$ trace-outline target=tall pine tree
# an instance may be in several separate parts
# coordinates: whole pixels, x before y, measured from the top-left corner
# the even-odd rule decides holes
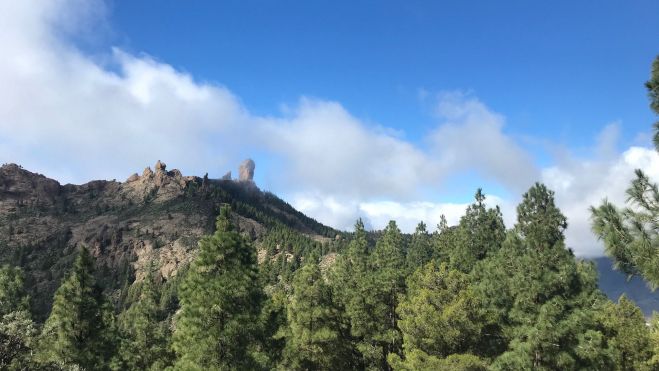
[[[325,281],[316,262],[310,261],[296,273],[293,283],[293,290],[288,307],[288,324],[290,328],[285,351],[285,368],[299,370],[323,370],[348,369],[353,366],[350,363],[350,344],[345,341],[345,334],[348,329],[341,320],[341,314],[334,301],[331,288]]]
[[[457,270],[449,270],[444,262],[440,264],[433,261],[413,273],[408,280],[408,291],[397,309],[400,319],[398,323],[403,334],[404,342],[404,357],[402,358],[396,354],[389,354],[389,361],[395,370],[471,369],[470,370],[484,369],[486,363],[473,354],[477,353],[482,328],[483,320],[470,285],[469,276]]]
[[[433,258],[433,252],[431,240],[431,237],[427,230],[424,222],[420,222],[417,226],[408,249],[406,258],[409,271],[411,272],[424,265]]]
[[[42,363],[62,369],[68,369],[74,367],[99,370],[108,369],[111,358],[114,352],[115,333],[113,312],[94,276],[94,261],[87,249],[82,247],[70,272],[56,292],[52,309],[49,317],[45,322],[39,345],[39,359]]]
[[[402,234],[394,221],[390,221],[380,237],[370,258],[370,273],[364,282],[365,294],[370,305],[369,313],[371,317],[370,328],[360,347],[371,368],[386,369],[390,368],[387,362],[387,356],[391,353],[401,354],[402,350],[402,335],[397,325],[398,317],[396,311],[400,297],[405,291],[406,268],[405,263],[405,248]]]
[[[199,242],[199,252],[180,288],[180,312],[176,319],[175,331],[173,337],[173,348],[177,356],[175,370],[245,370],[257,368],[254,353],[258,344],[258,321],[264,295],[259,285],[258,269],[254,248],[235,230],[230,220],[230,209],[226,206],[222,208],[216,224],[216,231],[213,235],[205,237]]]
[[[159,296],[154,286],[154,276],[151,268],[148,275],[139,285],[139,294],[136,301],[126,311],[122,313],[119,319],[119,329],[122,339],[119,345],[118,356],[113,368],[124,370],[162,370],[168,364],[172,357],[168,345],[169,330],[166,323],[161,322],[163,316],[159,306]]]
[[[464,272],[470,272],[476,262],[481,260],[495,252],[500,248],[505,238],[505,227],[499,207],[491,208],[487,208],[485,204],[486,197],[479,188],[475,195],[475,202],[468,207],[465,215],[461,218],[453,237],[453,244],[448,246],[447,254],[449,259],[449,265]]]

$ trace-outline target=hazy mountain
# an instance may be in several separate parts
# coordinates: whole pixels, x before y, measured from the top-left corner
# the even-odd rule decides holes
[[[611,300],[616,301],[623,294],[636,303],[643,311],[646,316],[650,316],[653,311],[659,311],[659,291],[652,292],[644,280],[639,277],[634,277],[628,280],[625,274],[613,268],[613,263],[607,256],[594,259],[599,275],[599,284],[600,288]]]

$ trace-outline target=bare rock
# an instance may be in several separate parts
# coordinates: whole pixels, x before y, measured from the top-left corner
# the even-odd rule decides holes
[[[126,181],[128,183],[130,183],[138,180],[139,179],[139,175],[137,173],[133,173]]]
[[[158,160],[156,164],[155,163],[155,168],[156,172],[164,172],[166,169],[166,164]]]
[[[232,178],[232,174],[230,170],[229,172],[228,172],[223,176],[222,176],[221,180],[231,180]]]
[[[146,178],[152,177],[154,173],[153,172],[150,167],[146,167],[143,172],[143,174],[142,176]]]
[[[239,169],[239,181],[242,181],[253,182],[253,180],[255,165],[254,161],[251,159],[246,159],[240,164]]]

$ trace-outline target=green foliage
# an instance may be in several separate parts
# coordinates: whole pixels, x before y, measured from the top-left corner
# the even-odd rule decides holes
[[[586,350],[583,352],[585,357],[599,352],[606,353],[608,364],[601,364],[602,368],[621,370],[637,370],[650,369],[652,349],[651,344],[651,335],[647,327],[641,310],[623,295],[616,304],[608,301],[603,303],[601,308],[596,314],[603,337],[599,349]]]
[[[484,321],[478,309],[478,304],[472,291],[468,275],[457,270],[450,270],[445,263],[431,262],[415,272],[408,280],[408,293],[397,308],[400,318],[398,324],[403,334],[404,361],[396,355],[389,355],[389,361],[394,369],[408,370],[421,369],[435,369],[442,364],[449,364],[445,357],[460,355],[464,361],[474,361],[473,366],[463,365],[454,369],[482,369],[484,362],[471,354],[477,350]]]
[[[121,314],[119,321],[119,332],[121,336],[121,341],[118,348],[118,356],[114,363],[113,368],[123,370],[162,370],[173,358],[168,346],[169,331],[167,322],[163,322],[164,313],[159,309],[159,296],[154,287],[153,276],[151,272],[139,285],[139,296],[133,305]]]
[[[258,279],[258,271],[254,249],[233,228],[230,221],[230,209],[224,206],[217,221],[217,229],[215,233],[202,239],[199,244],[199,252],[188,273],[180,289],[179,298],[181,305],[180,314],[176,317],[175,330],[173,337],[173,348],[177,356],[175,369],[188,370],[216,370],[253,369],[257,366],[254,353],[258,344],[258,327],[263,295]]]
[[[528,190],[523,196],[523,200],[517,208],[517,222],[516,229],[525,240],[526,243],[536,249],[544,249],[551,248],[564,240],[564,232],[567,227],[567,219],[554,204],[554,192],[547,189],[545,185],[537,183]]]
[[[470,272],[476,262],[497,251],[505,238],[505,227],[499,207],[491,208],[486,208],[485,203],[485,197],[480,188],[475,195],[475,202],[467,208],[466,213],[460,220],[460,223],[452,236],[448,235],[450,242],[446,247],[450,266],[459,269],[464,272]]]
[[[103,294],[94,277],[94,262],[87,249],[82,247],[71,271],[56,292],[51,313],[44,326],[39,345],[39,360],[44,364],[60,368],[66,368],[77,367],[91,369],[108,369],[111,356],[114,352],[115,331],[112,309]]]
[[[36,349],[36,344],[38,332],[38,327],[32,320],[28,311],[20,310],[3,315],[0,319],[0,369],[5,370],[27,370],[36,368],[36,364],[33,359],[32,355]]]
[[[340,317],[340,312],[333,300],[331,288],[325,281],[316,262],[312,260],[296,273],[293,283],[293,290],[288,307],[288,323],[290,330],[286,343],[284,369],[291,370],[323,370],[350,369],[350,351],[349,344],[344,341],[344,335],[347,331]]]
[[[463,371],[482,371],[487,370],[487,363],[477,356],[470,354],[452,354],[445,358],[440,358],[429,355],[417,348],[406,353],[406,357],[404,361],[397,355],[393,354],[389,356],[389,361],[393,369],[399,371],[433,371],[440,370]]]
[[[651,353],[651,358],[647,362],[649,367],[654,370],[659,369],[659,313],[653,311],[653,314],[649,324],[650,332],[649,336]]]
[[[35,345],[39,327],[32,321],[29,311],[29,298],[25,292],[23,275],[21,269],[3,265],[0,269],[0,369],[18,370],[34,368],[32,356],[35,349]]]
[[[495,358],[491,368],[501,370],[534,369],[571,369],[595,366],[601,362],[590,355],[586,358],[579,351],[590,338],[583,335],[596,329],[594,308],[605,298],[596,288],[596,275],[592,264],[575,261],[574,256],[563,244],[562,230],[564,218],[553,205],[553,194],[543,186],[536,184],[525,196],[518,209],[524,211],[517,225],[497,254],[481,262],[473,271],[476,293],[484,306],[486,316],[491,324],[488,337],[492,339],[483,351],[494,353]],[[550,224],[554,229],[544,228]]]
[[[659,114],[659,56],[657,56],[654,61],[652,65],[651,72],[651,76],[645,85],[648,91],[648,96],[650,100],[650,108],[657,114]],[[659,152],[659,122],[654,124],[654,128],[655,132],[653,140],[656,148]]]
[[[604,241],[606,254],[614,259],[615,267],[630,275],[642,275],[654,290],[659,286],[659,255],[656,251],[659,247],[659,188],[641,170],[637,168],[636,177],[627,191],[627,202],[629,207],[620,210],[606,200],[598,207],[591,207],[591,212],[593,223],[593,230],[598,237]],[[651,109],[659,115],[659,56],[657,56],[652,65],[651,77],[646,83]],[[656,150],[659,151],[659,121],[654,126],[655,133],[653,138]]]
[[[433,251],[431,237],[426,228],[426,223],[420,222],[417,226],[408,249],[406,258],[408,269],[412,272],[419,267],[425,264],[433,258]]]
[[[604,242],[606,254],[613,258],[617,268],[630,275],[641,274],[653,288],[659,287],[659,257],[657,250],[659,243],[659,188],[640,170],[636,170],[636,178],[627,192],[630,206],[621,211],[612,204],[606,200],[597,208],[592,207],[593,230]]]
[[[24,278],[21,268],[5,265],[0,268],[0,316],[16,311],[19,311],[28,309],[29,300],[24,288]]]

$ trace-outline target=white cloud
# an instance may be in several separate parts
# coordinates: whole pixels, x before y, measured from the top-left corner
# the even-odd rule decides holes
[[[477,99],[458,92],[440,94],[437,106],[437,115],[445,122],[432,134],[431,139],[434,146],[434,152],[439,161],[444,174],[466,169],[471,169],[479,171],[481,175],[489,179],[494,180],[518,192],[527,188],[538,178],[539,173],[530,155],[516,143],[514,139],[503,132],[505,120],[503,116],[492,111]]]
[[[424,221],[430,231],[435,230],[440,221],[441,215],[445,216],[449,225],[457,225],[470,203],[441,203],[422,201],[405,202],[387,201],[373,201],[361,202],[355,199],[339,199],[332,197],[325,197],[320,194],[298,194],[292,198],[292,204],[299,210],[309,215],[313,215],[320,222],[346,230],[352,230],[357,218],[362,218],[368,227],[375,230],[384,229],[390,220],[395,220],[399,228],[406,233],[412,233],[420,221]],[[513,226],[515,217],[514,206],[510,202],[494,195],[487,195],[486,203],[490,208],[498,205],[501,209],[507,226]]]
[[[294,187],[298,189],[312,189],[325,194],[361,197],[375,196],[406,197],[414,193],[420,184],[426,184],[437,179],[436,167],[432,165],[427,155],[414,146],[377,127],[372,128],[351,115],[338,103],[305,99],[303,98],[293,116],[285,119],[271,120],[264,125],[263,136],[263,145],[284,158],[285,163],[289,165],[286,176],[279,179],[285,187]]]
[[[286,110],[282,117],[260,117],[252,114],[229,89],[215,83],[197,81],[193,77],[147,55],[135,55],[116,48],[107,48],[107,55],[90,56],[80,51],[71,40],[87,35],[102,22],[105,10],[102,2],[77,0],[25,0],[0,2],[0,46],[0,162],[15,162],[65,182],[82,182],[92,179],[123,178],[160,158],[188,174],[222,174],[244,158],[258,152],[269,160],[268,188],[293,200],[292,205],[334,227],[350,229],[358,216],[366,218],[374,228],[382,228],[390,218],[397,219],[403,230],[411,231],[421,219],[433,228],[443,213],[455,224],[467,204],[419,202],[423,192],[468,169],[518,195],[539,178],[555,189],[558,203],[569,218],[568,242],[580,255],[597,254],[601,249],[590,233],[588,206],[597,204],[605,196],[621,204],[634,167],[640,167],[659,179],[659,161],[654,150],[634,146],[620,155],[613,151],[617,128],[611,125],[601,136],[600,147],[593,159],[580,159],[570,154],[558,158],[554,166],[540,170],[534,165],[532,157],[505,130],[505,117],[494,112],[473,96],[455,92],[439,94],[436,107],[438,124],[423,146],[406,140],[403,132],[357,119],[339,103],[305,98]],[[507,225],[514,223],[514,201],[492,198],[492,202],[502,205]],[[430,93],[424,90],[419,94],[427,99]],[[466,190],[471,194],[477,185]]]
[[[646,172],[653,180],[659,181],[659,155],[652,149],[644,147],[631,147],[620,154],[615,152],[615,145],[617,140],[618,124],[611,124],[604,128],[595,149],[595,155],[590,158],[579,158],[570,154],[562,154],[555,165],[542,170],[542,180],[548,187],[556,192],[556,203],[562,211],[568,218],[568,228],[566,232],[566,240],[568,245],[573,248],[578,255],[585,256],[598,256],[603,254],[603,247],[591,231],[589,206],[597,206],[606,198],[618,206],[624,206],[626,199],[625,192],[634,177],[634,170],[639,168]]]

